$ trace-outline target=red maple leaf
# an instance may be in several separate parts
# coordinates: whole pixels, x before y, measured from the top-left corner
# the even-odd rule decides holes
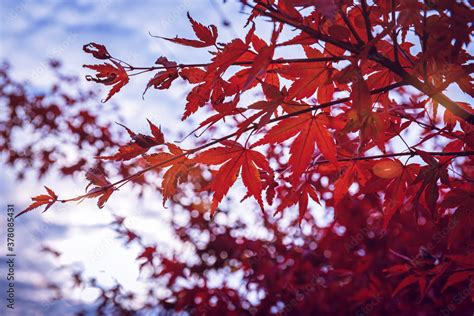
[[[163,65],[166,69],[162,71],[157,72],[154,76],[148,83],[146,88],[142,95],[144,95],[149,88],[153,86],[156,89],[164,90],[169,88],[174,80],[179,77],[178,72],[177,63],[169,61],[166,57],[160,57],[156,60],[155,64]]]
[[[234,141],[227,140],[222,142],[224,146],[209,149],[197,155],[194,159],[195,162],[210,165],[222,165],[214,176],[211,185],[211,191],[214,193],[211,205],[211,215],[213,215],[219,203],[236,180],[241,170],[242,181],[249,193],[256,199],[263,210],[263,203],[261,195],[262,188],[262,184],[259,172],[259,168],[273,175],[273,172],[264,156],[257,151],[246,148]]]
[[[199,40],[194,40],[176,37],[174,38],[159,37],[166,40],[183,45],[188,46],[199,48],[215,45],[218,36],[218,32],[216,26],[212,25],[207,27],[200,23],[196,21],[191,17],[188,12],[187,16],[192,25],[193,30],[195,34]]]
[[[155,146],[160,145],[164,143],[164,136],[160,129],[150,121],[148,121],[152,136],[141,134],[137,134],[132,131],[124,125],[117,123],[118,124],[126,129],[129,135],[132,139],[130,142],[120,147],[118,151],[114,155],[108,156],[101,156],[97,157],[98,159],[119,161],[122,160],[129,160],[145,153],[151,148]]]
[[[292,170],[292,175],[291,182],[294,184],[298,182],[300,177],[306,169],[310,166],[316,146],[326,159],[337,165],[336,150],[336,145],[333,138],[328,130],[328,117],[324,114],[313,115],[309,113],[305,113],[281,121],[267,132],[264,137],[255,144],[255,146],[271,143],[281,143],[294,136],[297,136],[291,145],[290,152],[289,164]]]
[[[32,198],[33,202],[26,208],[15,216],[16,217],[17,217],[32,210],[37,208],[43,205],[47,205],[46,206],[43,212],[47,211],[58,199],[58,197],[53,190],[45,186],[44,187],[48,194],[39,195],[35,197]]]
[[[160,165],[160,168],[168,168],[162,178],[161,188],[163,196],[163,206],[167,200],[176,194],[178,190],[178,185],[187,179],[190,167],[193,165],[193,162],[185,156],[185,152],[180,148],[174,144],[168,143],[167,146],[170,152],[169,153],[163,152],[149,155],[145,155],[143,159],[150,165]]]
[[[122,66],[122,65],[114,60],[111,60],[112,64],[107,63],[95,65],[84,65],[83,67],[91,69],[96,71],[97,73],[95,77],[87,75],[85,80],[92,81],[106,85],[111,85],[112,87],[108,94],[106,98],[103,102],[107,101],[115,94],[120,91],[122,87],[128,83],[129,79],[128,75],[126,71]]]

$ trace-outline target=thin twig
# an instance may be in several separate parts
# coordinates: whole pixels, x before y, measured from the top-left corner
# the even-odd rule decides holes
[[[366,0],[362,0],[361,2],[363,15],[366,29],[368,39],[369,43],[373,38],[372,32],[371,32],[370,13],[367,7],[367,5]]]
[[[145,168],[137,172],[108,185],[101,187],[101,191],[104,192],[109,189],[112,189],[121,184],[126,183],[138,177],[151,170],[161,167],[186,156],[192,154],[238,135],[256,128],[256,126],[250,126],[243,130],[240,130],[214,140],[195,148],[188,150],[184,153]],[[318,105],[312,106],[302,110],[297,111],[271,119],[266,125],[280,121],[285,119],[316,110],[343,103],[350,101],[350,98],[341,98],[343,99],[336,100]],[[384,93],[403,85],[404,83],[400,82],[370,91],[371,94]],[[58,200],[58,201],[63,203],[85,198],[95,195],[100,191],[96,191],[92,193],[87,193],[78,197],[68,199]]]
[[[348,60],[353,56],[337,56],[335,57],[329,57],[307,58],[281,59],[270,60],[269,64],[275,64],[298,63],[305,63],[328,62],[337,62],[343,60]],[[148,71],[168,69],[178,68],[201,67],[207,67],[213,63],[196,63],[194,64],[181,64],[166,66],[155,66],[143,67],[139,67],[131,66],[126,68],[131,71],[138,70],[143,70]],[[254,61],[242,61],[240,62],[236,62],[231,64],[231,66],[239,66],[252,65]]]

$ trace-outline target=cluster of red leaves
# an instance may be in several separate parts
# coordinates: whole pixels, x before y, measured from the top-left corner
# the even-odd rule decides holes
[[[294,8],[312,6],[308,4],[279,2],[278,4],[257,3],[247,23],[252,25],[244,40],[236,39],[226,44],[216,43],[217,29],[213,24],[207,28],[187,15],[199,41],[180,38],[167,39],[179,44],[200,48],[214,45],[216,49],[209,64],[197,65],[179,65],[161,56],[157,61],[158,67],[150,67],[149,71],[160,69],[148,84],[146,88],[168,89],[179,76],[195,86],[188,95],[183,120],[208,103],[217,113],[201,123],[199,127],[212,126],[227,117],[237,118],[249,113],[249,117],[238,122],[239,128],[233,136],[237,139],[247,131],[260,132],[262,138],[248,148],[233,144],[237,156],[225,155],[220,159],[221,152],[232,152],[226,139],[225,149],[214,148],[193,158],[193,162],[208,165],[221,165],[210,188],[214,195],[210,208],[212,215],[221,200],[240,174],[250,196],[254,196],[263,210],[261,171],[272,174],[264,157],[257,162],[247,153],[254,146],[283,143],[296,136],[290,146],[290,157],[285,170],[291,171],[287,183],[292,191],[298,188],[305,192],[300,209],[305,209],[308,194],[317,202],[317,194],[308,181],[310,174],[324,168],[324,173],[345,172],[334,182],[334,198],[324,201],[327,205],[337,205],[357,177],[361,186],[374,182],[374,174],[371,170],[377,162],[355,163],[337,161],[362,155],[369,150],[376,148],[385,153],[390,142],[424,116],[430,117],[429,108],[433,107],[435,121],[438,104],[423,99],[423,95],[412,95],[412,103],[403,107],[385,92],[408,93],[397,86],[412,85],[429,96],[454,82],[467,93],[473,94],[468,73],[467,54],[463,47],[455,46],[456,55],[429,55],[430,46],[426,44],[424,53],[416,56],[411,55],[409,42],[402,45],[394,41],[395,21],[389,21],[398,10],[402,17],[396,21],[403,38],[413,19],[405,21],[402,14],[406,8],[401,4],[396,8],[379,4],[372,6],[370,12],[365,7],[362,14],[347,4],[341,5],[339,15],[328,18],[325,10],[317,7],[311,14],[304,16]],[[416,206],[424,195],[425,206],[434,213],[439,195],[437,182],[440,178],[448,186],[447,167],[455,155],[449,156],[440,164],[431,154],[409,147],[411,156],[420,155],[430,166],[423,167],[402,165],[399,160],[393,160],[399,172],[391,173],[381,168],[375,178],[390,178],[388,196],[395,194],[394,200],[401,204],[407,200]],[[424,137],[418,146],[436,136],[443,136],[452,141],[445,146],[444,151],[468,150],[472,137],[471,110],[462,105],[435,100],[447,107],[444,117],[448,130]],[[255,17],[266,14],[276,21],[269,44],[256,35]],[[147,151],[151,144],[140,145],[135,142],[121,147],[116,155],[101,158],[119,160],[132,158]],[[302,46],[307,59],[292,60],[273,59],[276,49],[285,46]],[[243,108],[239,107],[241,94],[259,84],[266,99]],[[121,62],[111,56],[102,45],[91,43],[83,48],[100,59],[108,58],[121,69]],[[444,76],[434,79],[428,64],[459,63],[455,76],[451,66],[435,69],[444,71]],[[289,41],[277,42],[285,23],[302,32]],[[386,198],[385,217],[386,226],[399,205]],[[431,24],[419,26],[419,34],[428,33],[437,39],[441,30]],[[462,6],[441,6],[433,8],[424,6],[422,10],[462,10]],[[281,197],[279,211],[301,199],[293,195],[293,202]],[[346,90],[350,93],[350,98],[334,99],[334,92]],[[232,66],[242,67],[225,80],[225,73]],[[289,88],[280,88],[280,77],[292,82]],[[120,72],[141,70],[125,63]],[[455,22],[440,15],[436,22],[448,24]],[[336,62],[345,59],[350,63],[344,68],[336,67]],[[414,195],[406,200],[407,187],[412,185]],[[100,82],[109,75],[99,71],[96,81]],[[374,37],[372,29],[377,25],[384,30]],[[310,44],[325,43],[323,52]],[[461,131],[454,132],[454,127],[459,120]],[[317,167],[323,158],[329,165]],[[394,153],[386,157],[396,157],[407,153]],[[111,80],[115,82],[121,75],[116,73]],[[384,57],[392,51],[394,60]],[[317,105],[310,100],[313,94],[317,99]],[[318,28],[307,28],[318,21]],[[277,121],[269,130],[266,125]],[[113,87],[108,97],[117,92]],[[419,19],[435,20],[419,15]],[[358,133],[358,137],[352,137],[350,133]],[[420,110],[414,116],[411,110]],[[450,110],[459,116],[450,116]],[[302,221],[305,212],[300,212]],[[331,106],[339,111],[327,109]]]
[[[0,151],[6,164],[13,167],[19,179],[23,179],[27,172],[36,171],[39,177],[44,176],[53,167],[63,175],[71,175],[86,168],[88,164],[94,163],[103,164],[99,161],[95,161],[94,156],[99,156],[107,149],[118,144],[119,139],[110,122],[104,122],[98,113],[109,114],[114,111],[114,107],[109,105],[108,109],[98,109],[91,111],[90,103],[96,103],[97,91],[81,89],[77,77],[67,76],[61,73],[59,61],[50,61],[50,69],[41,70],[53,72],[55,80],[46,88],[40,89],[28,83],[20,82],[10,76],[9,64],[3,64],[0,70],[0,101],[3,108],[0,120]],[[84,154],[71,157],[67,150],[71,147],[76,150],[84,150]],[[54,142],[49,141],[54,138]]]
[[[132,131],[128,128],[120,124],[119,125],[123,126],[126,130],[132,140],[127,144],[119,148],[118,152],[111,156],[99,156],[98,159],[119,161],[122,160],[129,160],[145,153],[151,148],[155,146],[160,145],[164,143],[164,135],[158,127],[148,120],[152,136],[145,135],[141,134],[137,134]]]
[[[157,71],[146,87],[167,90],[180,77],[193,86],[187,96],[182,120],[205,107],[213,111],[197,128],[225,126],[235,129],[233,133],[216,139],[209,131],[203,137],[212,139],[191,150],[184,150],[173,144],[157,147],[157,153],[145,154],[150,148],[164,143],[164,137],[156,126],[150,123],[153,136],[137,135],[127,129],[132,139],[111,156],[99,156],[104,160],[126,160],[137,158],[146,168],[116,182],[97,183],[103,204],[115,187],[153,170],[161,174],[163,199],[179,204],[182,182],[194,186],[193,194],[211,193],[212,200],[186,206],[188,210],[209,210],[212,216],[239,177],[247,192],[243,198],[253,197],[263,211],[283,212],[298,203],[296,222],[311,228],[312,235],[304,235],[304,246],[284,243],[285,234],[267,219],[266,226],[274,234],[272,255],[258,256],[255,266],[245,261],[244,250],[261,249],[263,241],[238,240],[229,232],[224,236],[215,233],[205,249],[197,247],[196,254],[216,257],[216,247],[227,247],[223,267],[243,271],[247,291],[253,283],[266,294],[256,303],[225,286],[216,294],[203,282],[190,287],[179,287],[178,279],[191,280],[193,271],[197,278],[206,278],[206,269],[219,270],[218,263],[189,267],[175,258],[162,258],[160,266],[153,259],[159,255],[155,245],[142,245],[140,269],[151,268],[152,278],[172,274],[168,284],[173,294],[159,303],[174,309],[218,314],[224,310],[237,314],[248,313],[264,314],[286,309],[291,313],[353,312],[375,297],[379,298],[368,313],[404,313],[416,310],[425,313],[447,306],[453,297],[442,293],[462,290],[473,278],[473,214],[470,208],[473,194],[474,116],[472,106],[450,100],[443,92],[448,86],[455,86],[473,98],[471,57],[466,50],[472,28],[472,12],[466,5],[452,1],[424,2],[403,0],[366,2],[304,1],[242,1],[251,9],[246,37],[225,43],[217,42],[217,27],[206,27],[188,16],[198,40],[179,38],[164,38],[178,44],[199,48],[214,46],[209,63],[185,65],[160,57],[152,67],[137,68],[111,56],[102,45],[92,43],[83,47],[86,52],[112,63],[85,66],[98,72],[86,78],[112,87],[106,101],[128,82],[130,73]],[[312,219],[310,199],[333,211],[334,218],[329,228],[316,228]],[[269,17],[274,26],[268,43],[257,35],[257,20]],[[304,52],[305,58],[288,59],[278,57],[279,49],[287,47]],[[419,298],[388,299],[415,285],[419,291]],[[245,105],[246,90],[260,91],[263,100]],[[323,290],[307,285],[309,276],[319,276],[327,282]],[[362,230],[364,236],[347,252],[341,250]],[[183,241],[192,241],[186,229],[175,227]],[[293,39],[279,41],[282,32],[295,32]],[[280,281],[287,277],[294,288],[289,293]],[[312,289],[298,299],[297,285]],[[387,273],[400,278],[396,286],[387,281]],[[201,231],[210,230],[199,212]],[[386,232],[376,240],[371,236],[378,231]],[[448,227],[447,231],[434,241],[436,233]],[[348,300],[354,305],[340,306],[340,302]],[[212,179],[199,183],[209,172]],[[464,299],[457,308],[468,308]],[[406,35],[413,29],[416,40]],[[94,190],[84,197],[97,197]],[[400,150],[399,139],[407,147]],[[215,244],[222,237],[224,246]],[[413,49],[419,39],[421,48]],[[407,262],[394,265],[399,259]]]
[[[40,179],[52,169],[62,176],[69,176],[91,169],[85,174],[88,180],[91,172],[103,175],[104,163],[95,157],[102,157],[106,150],[122,142],[121,134],[114,128],[112,123],[105,120],[98,114],[109,115],[116,110],[109,105],[109,109],[103,109],[99,103],[97,107],[91,107],[91,103],[96,103],[97,91],[81,89],[77,77],[65,75],[60,71],[61,64],[57,61],[50,61],[50,70],[43,70],[54,73],[55,79],[48,88],[40,88],[28,83],[17,81],[10,76],[10,66],[4,63],[0,70],[0,101],[5,110],[0,122],[0,151],[7,166],[11,166],[18,179],[23,179],[28,173],[37,172]],[[153,137],[140,134],[133,136],[128,155],[135,151],[137,156],[147,151],[142,148],[161,144],[164,140],[160,129],[150,122]],[[33,203],[19,215],[42,206],[47,209],[58,200],[53,191],[48,189],[50,199],[43,194],[33,198]],[[123,177],[130,175],[130,166],[124,164],[117,173]],[[144,184],[141,178],[134,178],[134,182]],[[80,151],[81,155],[71,155],[71,148],[73,153]],[[106,199],[98,203],[101,208]],[[93,183],[101,188],[103,184]],[[101,196],[97,191],[95,197]],[[126,128],[131,137],[131,131]]]
[[[125,296],[125,291],[113,292],[118,286],[104,288],[94,280],[81,279],[80,287],[96,287],[108,297],[106,310],[128,310],[129,306],[141,306],[138,310],[154,313],[183,311],[198,315],[248,314],[263,315],[274,313],[293,315],[359,314],[364,315],[398,315],[438,313],[450,307],[459,315],[467,315],[471,310],[471,284],[469,280],[474,274],[472,257],[463,252],[465,241],[460,239],[450,247],[450,255],[445,255],[448,251],[448,237],[456,225],[445,219],[435,224],[420,226],[413,222],[411,214],[406,213],[393,219],[392,224],[387,230],[383,230],[383,218],[374,215],[370,209],[381,205],[374,195],[364,200],[353,199],[342,201],[346,211],[334,223],[324,228],[309,222],[306,234],[299,230],[281,226],[268,214],[263,215],[263,224],[238,222],[232,225],[209,223],[205,215],[205,205],[179,205],[171,222],[175,237],[182,244],[193,245],[192,265],[178,252],[172,253],[156,244],[144,242],[139,232],[129,229],[125,218],[117,216],[112,226],[126,246],[139,247],[136,259],[142,278],[147,284],[148,292],[144,298],[136,294]],[[262,229],[266,231],[265,238],[253,238],[244,234],[245,230],[255,231]],[[178,224],[182,210],[192,216],[186,224]],[[215,286],[215,275],[223,276],[225,282]],[[232,280],[242,274],[239,286],[232,285]],[[104,296],[98,296],[96,304],[102,306]],[[229,214],[227,210],[220,217],[225,220]],[[209,236],[204,243],[201,236]],[[250,293],[261,293],[255,298]],[[64,296],[70,290],[63,288]],[[168,289],[165,294],[160,288]]]

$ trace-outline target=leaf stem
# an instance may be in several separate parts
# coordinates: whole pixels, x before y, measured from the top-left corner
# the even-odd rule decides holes
[[[399,76],[403,80],[425,94],[427,97],[431,98],[442,105],[453,114],[461,118],[470,124],[474,126],[474,115],[464,109],[441,92],[433,91],[431,86],[426,82],[421,82],[414,76],[408,73],[400,64],[389,59],[373,50],[368,53],[367,58],[378,63]],[[323,34],[319,31],[292,19],[291,17],[286,16],[270,5],[260,2],[262,1],[255,0],[256,3],[265,9],[246,3],[245,4],[264,15],[278,21],[294,27],[306,33],[316,39],[336,46],[357,55],[362,51],[359,48],[347,42],[337,40],[327,35]],[[365,18],[367,11],[366,2],[363,0],[362,3]],[[372,36],[370,30],[370,24],[369,22],[368,36]],[[368,21],[366,19],[366,27]]]
[[[420,154],[414,151],[408,152],[402,152],[398,153],[384,154],[368,156],[362,156],[347,158],[342,158],[336,160],[339,162],[355,161],[368,160],[386,158],[398,157],[405,156],[417,156]],[[474,156],[474,151],[464,151],[460,152],[425,152],[434,156],[454,156],[455,158],[460,157],[470,156]],[[312,166],[329,163],[331,162],[328,160],[321,160],[313,162]]]
[[[328,57],[308,58],[278,59],[270,60],[269,64],[275,64],[298,63],[304,63],[327,62],[337,62],[343,60],[348,60],[351,56],[337,56],[333,57]],[[169,66],[159,66],[139,67],[131,66],[127,67],[130,71],[137,70],[142,70],[149,71],[165,69],[181,68],[194,67],[206,67],[212,64],[210,63],[195,63],[193,64],[180,64]],[[230,64],[233,66],[239,66],[252,65],[254,61],[241,61]]]
[[[246,131],[254,130],[257,126],[251,126],[246,129],[237,131],[189,150],[184,153],[145,168],[137,172],[101,188],[102,192],[111,189],[116,189],[116,185],[124,184],[139,176],[143,175],[147,172],[165,165],[188,155],[192,154],[238,135]],[[273,123],[295,116],[316,110],[343,103],[350,101],[350,98],[341,98],[343,99],[336,100],[318,105],[312,106],[302,110],[290,113],[271,119],[267,124]],[[337,161],[363,160],[381,158],[386,157],[405,156],[415,155],[415,153],[407,152],[403,153],[399,153],[361,157],[349,158],[342,158]],[[396,88],[404,85],[406,83],[399,82],[377,89],[371,90],[370,94],[384,93]],[[445,153],[441,152],[434,152],[429,154],[441,156],[467,156],[474,155],[474,151],[470,151],[466,152],[449,152]],[[93,194],[96,194],[100,191],[96,191],[92,193],[88,193],[78,197],[67,199],[57,200],[63,203],[85,198],[89,197]],[[330,161],[318,161],[317,164],[326,163]]]

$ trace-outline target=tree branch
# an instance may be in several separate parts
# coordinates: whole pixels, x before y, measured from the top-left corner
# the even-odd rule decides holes
[[[396,29],[395,7],[396,6],[395,1],[396,0],[391,0],[391,19],[394,26],[393,29],[392,34],[392,38],[394,54],[394,60],[397,64],[399,63],[398,50],[398,45]]]
[[[405,81],[426,95],[442,105],[453,114],[461,118],[470,124],[474,126],[474,116],[446,96],[440,92],[433,93],[430,87],[405,71],[400,64],[394,62],[376,52],[369,52],[368,58],[382,65],[399,76]],[[256,3],[269,10],[270,12],[251,5],[247,3],[247,5],[264,15],[272,18],[276,20],[294,27],[305,32],[316,39],[329,43],[356,54],[360,53],[359,49],[351,44],[343,41],[336,40],[313,29],[296,21],[294,21],[280,13],[271,6],[264,4],[257,0]]]
[[[339,162],[355,161],[368,160],[386,158],[398,157],[405,156],[418,156],[419,154],[414,151],[412,152],[405,152],[388,154],[384,154],[368,156],[364,156],[347,158],[342,158],[336,160]],[[459,157],[474,156],[474,151],[465,151],[461,152],[426,152],[429,154],[435,156],[450,156]],[[331,162],[328,160],[320,160],[313,162],[312,166],[329,163]]]
[[[248,3],[246,5],[256,10],[264,15],[268,16],[272,18],[277,21],[284,23],[299,29],[314,37],[315,39],[323,41],[334,45],[349,51],[353,53],[357,53],[358,51],[357,47],[356,47],[350,43],[338,40],[324,34],[310,27],[295,21],[293,21],[288,17],[276,10],[271,6],[260,2],[259,0],[254,1],[259,5],[271,11],[269,12],[261,9],[257,6],[253,6]]]
[[[209,142],[198,147],[188,150],[184,153],[143,169],[106,186],[102,186],[100,190],[105,192],[107,190],[116,188],[116,186],[125,184],[135,178],[144,174],[149,171],[160,167],[191,154],[193,154],[199,151],[241,134],[248,131],[254,130],[258,127],[254,125],[227,135]],[[332,101],[309,107],[302,110],[293,112],[271,119],[266,125],[280,121],[290,117],[294,117],[295,116],[331,106],[351,101],[350,98],[343,98],[341,99]],[[391,90],[404,85],[404,82],[398,82],[381,88],[370,91],[370,94],[384,93]],[[91,197],[101,191],[95,191],[96,192],[86,194],[76,197],[68,199],[58,199],[58,202],[64,203],[90,197]]]
[[[359,45],[359,46],[363,46],[365,44],[363,40],[361,39],[359,35],[350,22],[347,16],[344,11],[340,8],[339,7],[339,12],[342,18],[346,25],[349,29],[357,41]]]
[[[411,75],[407,72],[399,65],[395,63],[383,56],[377,53],[377,54],[368,57],[384,66],[402,78],[402,80],[414,87],[425,94],[428,97],[434,100],[442,105],[453,114],[461,118],[470,124],[474,126],[474,115],[459,106],[457,103],[453,101],[441,92],[437,91],[437,89],[433,89],[430,85],[422,82],[415,77]]]
[[[370,14],[368,10],[366,0],[361,0],[362,10],[362,12],[364,19],[366,30],[367,35],[369,43],[373,38],[373,36],[371,30],[370,18]]]
[[[333,57],[304,58],[282,59],[270,60],[269,64],[275,64],[298,63],[306,63],[329,62],[335,62],[343,60],[347,60],[352,56],[335,56]],[[125,67],[132,71],[135,70],[143,70],[150,71],[157,70],[178,68],[197,67],[206,67],[212,64],[210,63],[196,63],[194,64],[179,64],[172,66],[157,66],[141,67],[129,66]],[[242,61],[240,62],[236,62],[231,64],[231,66],[239,66],[252,65],[254,61]]]

